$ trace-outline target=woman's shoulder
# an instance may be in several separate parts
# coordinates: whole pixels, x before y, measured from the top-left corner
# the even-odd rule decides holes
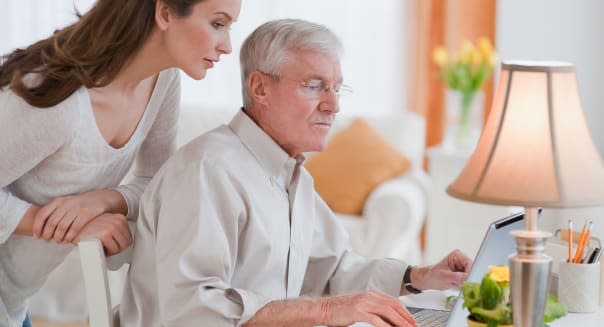
[[[77,127],[80,121],[82,106],[86,104],[83,98],[82,89],[77,90],[67,98],[58,104],[44,108],[34,106],[30,104],[23,98],[8,87],[0,89],[0,117],[4,117],[8,118],[18,126],[21,123],[25,123],[39,125],[48,125],[54,128],[60,128],[67,132]]]
[[[160,73],[170,76],[171,79],[174,79],[179,78],[180,74],[180,70],[177,68],[169,68],[164,70]]]
[[[175,68],[170,68],[160,72],[159,75],[158,81],[162,81],[167,84],[165,85],[170,85],[174,83],[178,83],[180,80],[180,76],[179,69]]]
[[[153,92],[151,102],[152,106],[154,107],[159,111],[166,113],[172,113],[175,117],[177,114],[180,102],[180,77],[178,69],[168,69],[159,73]]]

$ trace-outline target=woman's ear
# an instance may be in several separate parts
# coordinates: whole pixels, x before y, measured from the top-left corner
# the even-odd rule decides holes
[[[268,77],[258,71],[253,71],[248,78],[248,88],[250,91],[250,96],[254,103],[264,105],[264,106],[268,105],[269,100],[268,97],[268,93],[270,92],[268,83]]]
[[[170,7],[161,0],[157,0],[155,10],[155,19],[156,23],[160,30],[165,31],[168,27],[173,17],[173,14]]]

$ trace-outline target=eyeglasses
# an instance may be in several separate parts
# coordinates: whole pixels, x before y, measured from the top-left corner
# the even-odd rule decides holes
[[[310,98],[318,98],[322,96],[322,92],[327,93],[331,90],[333,90],[337,97],[348,95],[353,93],[353,89],[349,86],[341,83],[337,84],[331,84],[324,80],[320,79],[316,79],[302,80],[285,77],[281,75],[271,74],[259,71],[263,74],[271,77],[277,80],[283,79],[288,80],[299,83],[302,88],[302,91],[304,95]]]

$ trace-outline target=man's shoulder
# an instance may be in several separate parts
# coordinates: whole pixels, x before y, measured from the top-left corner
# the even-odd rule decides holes
[[[181,147],[169,161],[168,165],[176,166],[177,169],[190,168],[199,169],[204,166],[219,169],[227,169],[250,156],[249,152],[238,137],[232,131],[227,125],[222,125],[197,137],[188,143]]]
[[[192,181],[199,181],[203,176],[214,175],[221,175],[224,173],[231,176],[231,171],[236,171],[236,163],[246,159],[246,150],[239,140],[230,130],[225,124],[197,137],[188,143],[179,148],[165,163],[155,175],[146,190],[147,196],[155,196],[151,194],[161,193],[167,189],[171,191]]]

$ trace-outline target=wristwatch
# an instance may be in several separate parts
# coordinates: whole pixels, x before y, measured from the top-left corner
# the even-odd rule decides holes
[[[410,265],[408,265],[404,273],[403,280],[403,285],[407,291],[413,294],[418,294],[423,292],[412,285],[410,277],[411,271],[414,267]]]

